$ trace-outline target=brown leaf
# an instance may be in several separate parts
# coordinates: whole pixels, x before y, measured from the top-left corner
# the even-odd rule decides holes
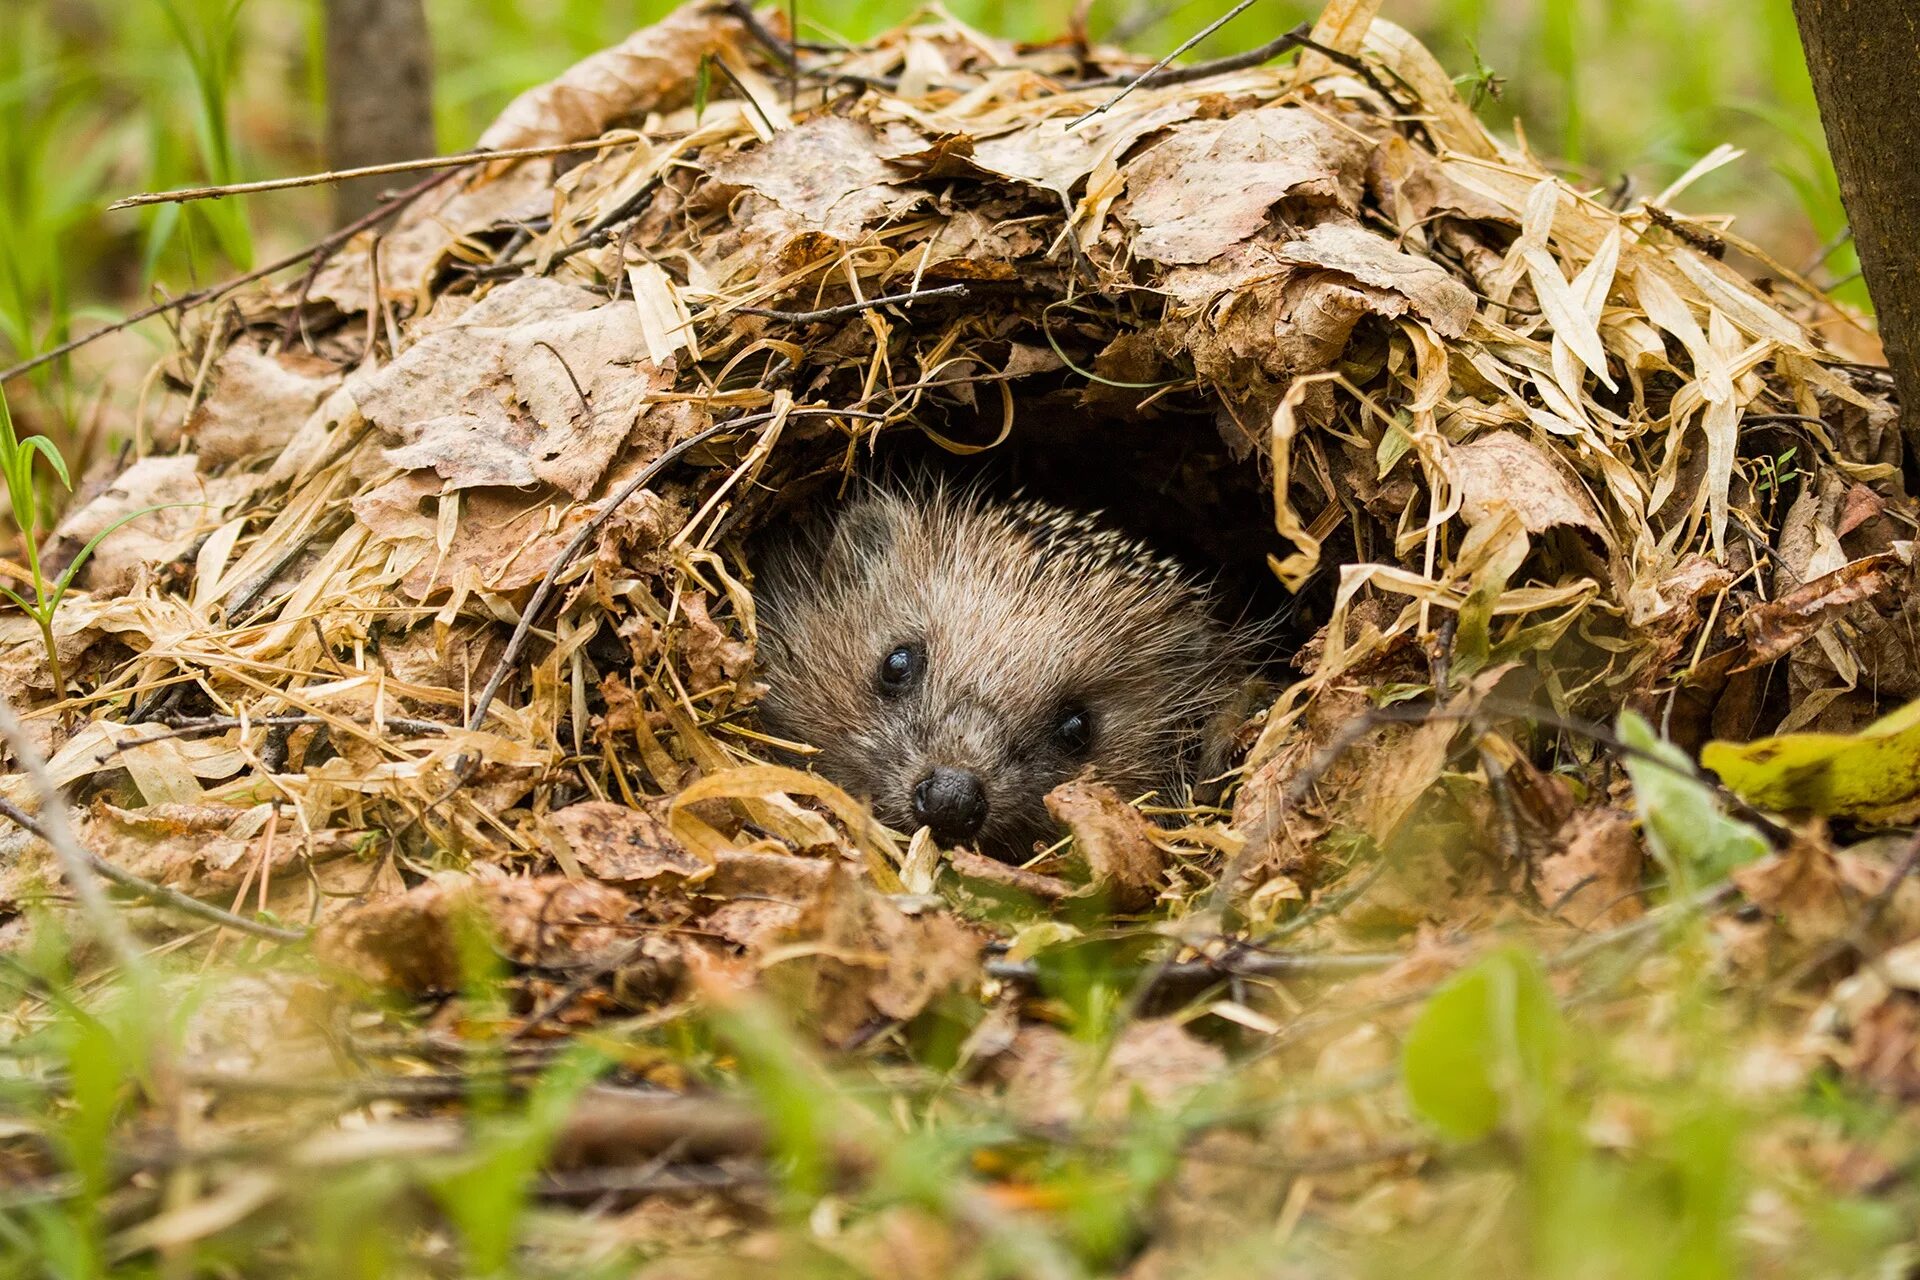
[[[553,81],[524,92],[506,107],[477,143],[481,149],[502,150],[594,138],[618,120],[686,104],[693,100],[696,72],[708,55],[731,54],[736,60],[742,33],[737,21],[719,9],[690,5],[673,10],[663,21],[635,32],[621,43],[578,62]]]
[[[250,491],[256,482],[244,474],[214,477],[204,474],[196,455],[139,457],[98,496],[69,513],[56,528],[43,558],[51,575],[65,568],[89,541],[129,515],[134,517],[100,542],[76,581],[101,596],[121,595],[132,586],[142,570],[159,567],[191,550],[200,535],[218,527],[227,507]]]
[[[385,452],[387,462],[407,470],[432,470],[452,489],[486,486],[521,488],[545,481],[579,499],[590,493],[633,431],[652,393],[672,384],[672,375],[639,355],[647,348],[638,312],[631,304],[605,303],[589,292],[539,276],[504,284],[450,323],[426,336],[390,364],[353,381],[351,391],[368,421],[398,443]]]
[[[1129,912],[1151,908],[1164,884],[1167,859],[1151,839],[1152,823],[1108,785],[1081,779],[1062,784],[1045,797],[1049,813],[1072,832],[1076,845],[1092,870],[1095,888],[1109,894],[1114,910]]]
[[[905,211],[925,196],[924,190],[908,184],[906,172],[882,157],[882,140],[869,127],[841,116],[829,114],[815,117],[797,127],[781,131],[767,144],[726,155],[712,170],[717,182],[756,190],[801,220],[800,227],[842,240],[854,240],[869,224]]]
[[[1769,663],[1799,647],[1834,618],[1858,602],[1877,599],[1886,591],[1900,560],[1893,552],[1857,559],[1834,571],[1807,582],[1775,600],[1755,606],[1740,621],[1749,643],[1749,655],[1738,670],[1747,670]]]
[[[1294,107],[1272,107],[1243,112],[1224,119],[1191,122],[1172,130],[1168,137],[1128,163],[1124,170],[1129,197],[1121,215],[1136,231],[1131,245],[1138,257],[1169,264],[1204,263],[1260,232],[1276,204],[1289,196],[1317,206],[1357,206],[1367,147],[1307,110]]]
[[[292,351],[268,356],[243,341],[228,349],[214,366],[210,389],[184,428],[198,453],[203,467],[210,468],[277,450],[286,445],[302,422],[343,381],[339,369],[332,362]]]
[[[550,530],[545,527],[548,501],[511,489],[479,488],[462,492],[460,532],[443,552],[439,546],[435,511],[443,482],[431,472],[406,473],[353,499],[350,506],[357,520],[384,541],[401,546],[396,561],[406,593],[421,600],[439,590],[463,586],[509,592],[540,580],[593,510],[575,506],[563,511]]]
[[[998,1065],[1007,1076],[1007,1102],[1014,1112],[1036,1126],[1067,1126],[1083,1120],[1119,1121],[1132,1111],[1136,1094],[1157,1107],[1174,1107],[1195,1090],[1217,1079],[1227,1069],[1224,1053],[1194,1036],[1173,1019],[1142,1019],[1126,1025],[1101,1064],[1094,1048],[1049,1025],[1024,1027]],[[1089,1098],[1085,1074],[1099,1066],[1104,1068],[1099,1090]]]
[[[918,1015],[935,996],[977,980],[980,942],[944,912],[910,916],[845,872],[836,870],[790,931],[762,954],[767,987],[830,1045],[843,1048],[854,1044],[879,1021],[905,1021]]]
[[[964,879],[995,888],[1010,890],[1044,903],[1062,901],[1077,894],[1075,888],[1064,880],[1010,865],[965,849],[956,849],[947,854],[953,870]]]
[[[1539,445],[1511,431],[1496,431],[1452,449],[1448,471],[1461,494],[1461,514],[1472,525],[1494,518],[1501,506],[1512,509],[1529,533],[1540,533],[1555,527],[1580,528],[1608,542],[1607,531],[1587,494]]]
[[[1531,867],[1532,888],[1539,901],[1561,918],[1583,929],[1608,929],[1630,921],[1645,913],[1640,894],[1645,854],[1628,814],[1609,807],[1574,812],[1556,835],[1557,848]]]
[[[1313,226],[1300,237],[1280,244],[1277,254],[1282,262],[1312,266],[1345,274],[1363,284],[1402,296],[1442,337],[1459,338],[1465,336],[1476,306],[1473,294],[1438,263],[1397,250],[1386,238],[1355,223],[1332,221]]]
[[[556,834],[565,841],[581,868],[596,879],[610,883],[676,889],[697,884],[711,876],[714,869],[679,843],[660,819],[649,811],[607,802],[592,801],[569,806],[550,815],[548,821]]]
[[[500,953],[517,964],[564,968],[612,955],[633,937],[623,926],[631,905],[624,895],[608,886],[551,876],[534,879],[506,879],[478,882],[458,877],[428,881],[404,893],[359,904],[321,926],[314,936],[314,952],[325,963],[354,973],[370,983],[414,993],[454,990],[463,979],[457,930],[463,915],[471,915],[489,929]]]
[[[1844,882],[1834,850],[1822,831],[1815,833],[1800,831],[1784,851],[1734,869],[1729,877],[1751,904],[1776,916],[1792,938],[1804,942],[1825,942],[1840,936],[1847,930],[1855,911],[1863,904]]]
[[[1048,118],[974,144],[971,159],[976,169],[1040,186],[1064,198],[1104,161],[1115,159],[1136,141],[1158,130],[1194,116],[1199,104],[1191,100],[1153,108],[1133,115],[1122,111],[1079,122],[1064,116]]]

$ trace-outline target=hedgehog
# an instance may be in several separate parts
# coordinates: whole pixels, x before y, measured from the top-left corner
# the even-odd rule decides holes
[[[1163,805],[1177,805],[1225,762],[1225,746],[1251,683],[1251,645],[1222,615],[1213,587],[1175,561],[1090,514],[1018,497],[997,501],[976,490],[934,485],[913,489],[875,487],[810,528],[790,530],[757,548],[751,558],[765,730],[811,749],[811,767],[871,805],[878,819],[903,832],[926,827],[943,847],[968,846],[1002,859],[1019,861],[1057,833],[1044,799],[1060,783],[1088,774],[1129,797],[1155,792]]]

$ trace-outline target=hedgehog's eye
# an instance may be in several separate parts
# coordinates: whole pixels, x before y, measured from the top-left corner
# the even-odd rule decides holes
[[[1093,714],[1085,708],[1074,706],[1063,711],[1053,730],[1054,741],[1064,751],[1073,755],[1083,755],[1091,746],[1093,730]]]
[[[879,688],[882,694],[888,696],[897,696],[906,692],[917,680],[924,666],[924,656],[915,646],[903,645],[895,648],[886,654],[881,661],[878,673]]]

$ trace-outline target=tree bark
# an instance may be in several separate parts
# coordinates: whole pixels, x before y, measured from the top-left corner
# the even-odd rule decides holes
[[[432,106],[432,51],[423,0],[326,0],[327,144],[329,167],[338,169],[426,157],[435,154]],[[336,185],[335,215],[343,224],[371,210],[392,180],[376,177]]]
[[[1920,4],[1913,0],[1794,0],[1794,7],[1830,149],[1901,402],[1903,427],[1911,450],[1920,450],[1920,164],[1914,159],[1920,142]]]

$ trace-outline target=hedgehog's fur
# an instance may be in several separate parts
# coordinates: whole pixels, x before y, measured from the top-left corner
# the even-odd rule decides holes
[[[935,767],[971,770],[986,788],[987,820],[971,843],[998,856],[1023,856],[1055,830],[1043,805],[1047,791],[1085,771],[1130,797],[1153,790],[1161,803],[1180,803],[1220,755],[1214,750],[1249,675],[1249,643],[1220,620],[1210,589],[1180,565],[1090,516],[1033,501],[996,502],[973,492],[928,485],[918,490],[881,489],[855,499],[823,524],[779,537],[755,556],[754,596],[763,679],[762,724],[775,735],[818,748],[810,760],[819,772],[870,803],[879,818],[900,830],[914,829],[913,788]],[[917,646],[923,661],[910,691],[883,697],[878,669],[899,646]],[[1091,742],[1077,754],[1055,732],[1072,707],[1092,712]]]

